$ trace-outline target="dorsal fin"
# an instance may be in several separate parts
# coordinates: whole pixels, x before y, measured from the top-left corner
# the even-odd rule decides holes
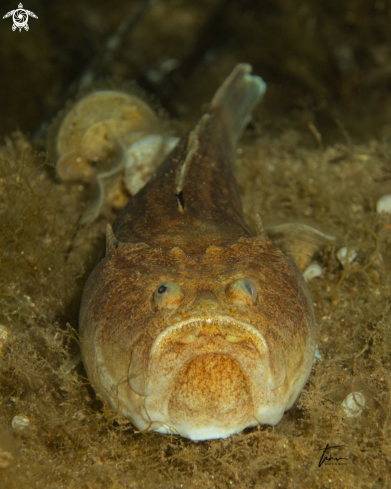
[[[252,112],[255,107],[263,96],[266,90],[266,84],[260,77],[251,75],[252,67],[248,64],[238,64],[232,72],[217,91],[212,100],[208,110],[199,120],[197,124],[189,133],[188,137],[185,157],[181,166],[177,169],[176,190],[177,196],[182,192],[186,176],[195,156],[200,149],[199,141],[207,127],[212,113],[218,113],[228,127],[232,146],[233,148],[251,118]],[[180,212],[183,212],[182,203],[178,202]]]
[[[232,133],[233,145],[237,140],[241,135],[251,118],[253,110],[262,98],[266,90],[266,83],[258,76],[251,75],[252,68],[250,64],[238,64],[217,91],[210,105],[210,110],[223,110],[227,115],[227,122],[230,121],[232,128]]]
[[[233,170],[234,150],[236,142],[251,117],[252,111],[265,92],[266,86],[261,78],[251,75],[251,65],[239,63],[217,91],[207,111],[177,145],[145,187],[137,194],[121,213],[114,226],[115,233],[120,241],[139,240],[154,246],[163,246],[171,249],[174,245],[189,250],[203,250],[212,244],[217,246],[234,241],[243,236],[251,237],[251,233],[244,220],[240,196]]]

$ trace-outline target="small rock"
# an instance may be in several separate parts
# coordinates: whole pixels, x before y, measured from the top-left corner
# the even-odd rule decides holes
[[[376,211],[379,213],[386,213],[391,214],[391,194],[386,194],[379,199],[376,204]]]

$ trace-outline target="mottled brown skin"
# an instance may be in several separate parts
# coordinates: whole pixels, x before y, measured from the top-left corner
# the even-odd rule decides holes
[[[113,229],[119,242],[147,243],[153,247],[160,247],[169,250],[178,245],[185,253],[198,254],[205,252],[205,243],[223,246],[234,242],[242,236],[251,236],[251,232],[244,221],[240,197],[236,181],[232,171],[233,156],[232,137],[224,121],[223,109],[210,115],[204,115],[194,131],[199,132],[197,138],[200,149],[195,152],[185,176],[184,184],[181,188],[184,204],[184,213],[178,211],[177,180],[184,161],[187,157],[191,143],[189,135],[181,140],[168,159],[164,162],[150,181],[125,207],[114,224]]]
[[[108,234],[107,255],[98,264],[87,281],[83,295],[80,319],[84,363],[93,386],[138,428],[177,433],[195,439],[225,437],[259,423],[276,424],[295,401],[309,375],[315,351],[315,323],[310,295],[301,274],[292,260],[263,235],[254,237],[244,221],[239,193],[232,169],[235,140],[255,103],[250,89],[257,80],[249,75],[249,65],[238,65],[214,98],[208,111],[178,145],[149,182],[128,204],[113,225],[115,238]],[[176,282],[178,291],[162,306],[156,299],[158,285],[166,281]],[[246,292],[230,288],[230,284],[239,279],[251,280],[257,289],[257,297],[246,296]]]

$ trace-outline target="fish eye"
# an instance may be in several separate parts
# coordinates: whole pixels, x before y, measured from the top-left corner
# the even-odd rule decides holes
[[[240,303],[246,305],[255,305],[257,298],[257,290],[255,284],[251,280],[247,279],[239,279],[234,281],[227,285],[225,292],[227,297],[231,300],[236,303]]]
[[[175,308],[182,301],[184,297],[184,293],[182,289],[179,285],[174,282],[166,281],[159,284],[156,289],[154,293],[154,301],[158,308]]]

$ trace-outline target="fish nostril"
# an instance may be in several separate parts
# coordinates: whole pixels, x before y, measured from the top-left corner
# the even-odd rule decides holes
[[[197,295],[197,299],[199,303],[204,303],[208,302],[209,303],[217,303],[219,302],[214,292],[213,292],[209,290],[200,290]]]
[[[221,304],[217,297],[213,292],[209,290],[204,290],[202,289],[197,291],[195,299],[192,305],[191,312],[196,312],[200,311],[205,312],[209,311],[210,312],[218,310],[218,309]]]

